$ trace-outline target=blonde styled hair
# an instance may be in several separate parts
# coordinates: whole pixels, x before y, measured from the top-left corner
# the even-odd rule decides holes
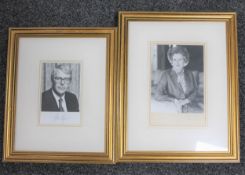
[[[170,63],[172,63],[173,59],[173,55],[176,54],[180,54],[184,56],[184,60],[187,66],[188,62],[189,64],[190,57],[189,53],[186,47],[180,45],[176,45],[176,46],[171,45],[169,49],[168,48],[167,56]]]

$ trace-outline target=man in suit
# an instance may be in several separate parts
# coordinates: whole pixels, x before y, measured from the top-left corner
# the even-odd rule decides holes
[[[71,73],[72,75],[71,65],[69,64],[64,63],[60,64],[56,63],[53,70],[51,74],[51,78],[52,86],[49,90],[43,92],[42,95],[42,111],[45,112],[79,112],[79,106],[78,101],[76,95],[72,93],[67,91],[69,87],[72,80],[72,78]]]

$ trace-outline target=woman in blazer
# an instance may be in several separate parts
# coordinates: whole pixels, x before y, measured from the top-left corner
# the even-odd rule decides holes
[[[163,71],[159,82],[156,89],[155,98],[158,101],[165,101],[172,102],[176,105],[177,112],[184,112],[182,113],[191,112],[203,112],[203,110],[198,104],[198,100],[197,96],[198,92],[198,79],[197,81],[198,76],[195,76],[193,72],[185,69],[189,62],[189,55],[188,51],[185,47],[176,45],[175,47],[170,47],[167,54],[169,61],[173,68]],[[200,102],[200,97],[199,100]]]

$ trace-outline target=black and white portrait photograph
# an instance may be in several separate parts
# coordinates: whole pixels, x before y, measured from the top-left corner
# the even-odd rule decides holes
[[[41,97],[41,116],[40,121],[42,125],[42,123],[51,124],[57,124],[80,123],[80,107],[79,103],[80,95],[80,63],[69,63],[65,62],[65,63],[61,62],[53,63],[45,62],[47,63],[42,63],[41,68],[42,75],[41,78],[41,90],[42,88]]]
[[[190,45],[168,44],[153,44],[151,47],[151,112],[160,113],[171,113],[175,114],[182,113],[180,114],[189,113],[204,113],[204,45]]]

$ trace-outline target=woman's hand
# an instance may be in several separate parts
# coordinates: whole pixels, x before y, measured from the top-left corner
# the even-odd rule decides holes
[[[180,102],[180,100],[176,99],[174,99],[174,103],[176,107],[177,111],[178,112],[182,112],[182,106]]]
[[[182,106],[186,105],[186,104],[190,103],[190,100],[189,99],[177,100],[179,99],[174,99],[174,103],[178,112],[182,112]]]
[[[179,102],[182,106],[187,104],[191,102],[190,101],[189,99],[185,99],[183,100],[179,100]]]

